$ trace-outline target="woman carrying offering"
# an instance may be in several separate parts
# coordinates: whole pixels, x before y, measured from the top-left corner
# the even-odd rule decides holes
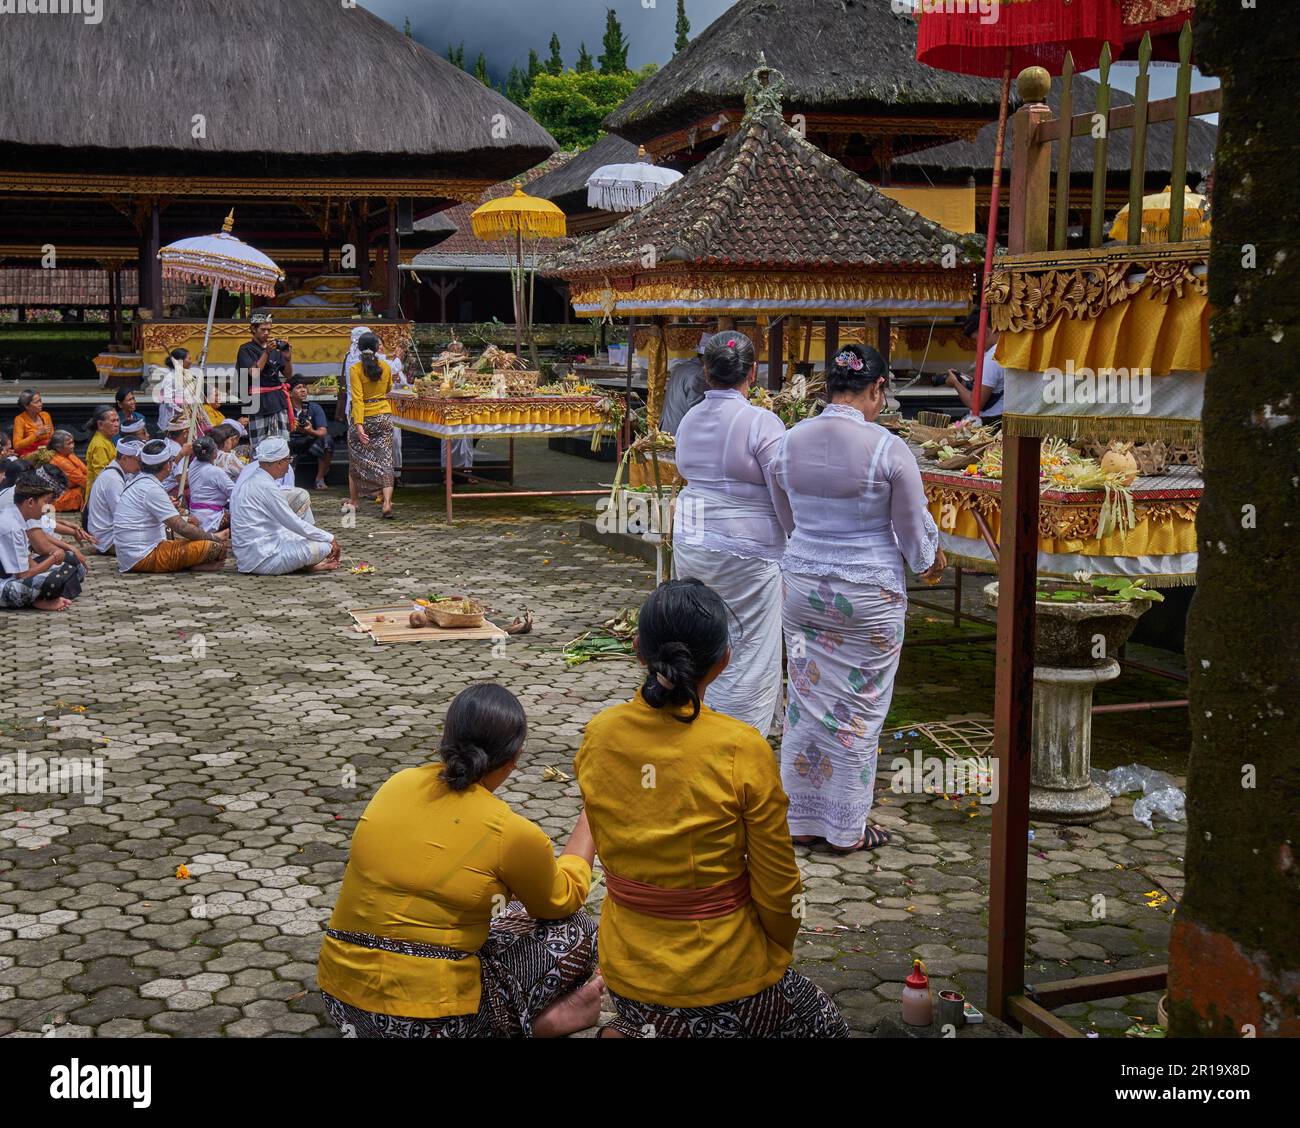
[[[349,403],[349,480],[350,502],[355,512],[360,494],[382,493],[382,517],[391,518],[394,475],[393,458],[393,428],[388,394],[392,387],[392,373],[389,364],[378,357],[380,344],[376,335],[367,332],[357,340],[359,359],[348,371]]]
[[[317,976],[330,1018],[348,1036],[401,1038],[555,1037],[596,1025],[603,983],[596,974],[596,924],[582,909],[590,884],[594,850],[585,812],[580,816],[558,861],[546,833],[495,796],[517,766],[528,728],[519,700],[498,684],[479,683],[461,692],[449,707],[439,750],[443,763],[405,769],[392,777],[373,796],[354,832],[342,888],[321,948]]]
[[[677,429],[676,464],[688,482],[678,502],[673,538],[674,575],[695,578],[716,590],[738,620],[732,661],[707,690],[706,704],[768,735],[779,704],[782,678],[781,583],[779,563],[793,522],[783,496],[773,497],[771,468],[786,430],[778,417],[746,400],[757,370],[753,345],[744,335],[730,331],[711,336],[704,346],[704,368],[708,387],[701,402],[689,410]]]
[[[117,454],[114,441],[119,432],[120,424],[117,409],[110,405],[101,405],[95,409],[86,427],[91,433],[85,460],[87,475],[85,492],[88,499],[95,480],[102,471],[115,460]]]
[[[796,524],[782,563],[785,592],[783,615],[788,661],[787,711],[781,750],[781,777],[790,800],[790,830],[801,843],[823,839],[838,853],[882,846],[889,834],[866,820],[872,807],[879,738],[888,710],[902,645],[907,602],[904,558],[915,574],[929,580],[941,574],[946,565],[935,524],[929,515],[919,471],[904,442],[874,422],[885,404],[888,369],[876,349],[850,344],[835,357],[827,373],[828,406],[818,416],[800,422],[786,434],[775,468],[778,487],[786,496]]]
[[[618,1013],[609,1031],[624,1037],[847,1037],[847,1026],[828,996],[789,966],[803,911],[802,885],[786,823],[786,801],[771,748],[754,728],[701,704],[701,697],[729,663],[728,611],[719,595],[695,579],[669,581],[653,592],[640,610],[637,654],[648,672],[635,700],[603,710],[589,723],[574,765],[608,889],[600,924],[600,964]]]

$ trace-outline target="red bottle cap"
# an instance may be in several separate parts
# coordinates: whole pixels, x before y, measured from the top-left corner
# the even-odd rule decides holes
[[[920,960],[914,960],[913,972],[905,980],[905,985],[910,988],[921,990],[928,989],[928,978],[922,969],[923,966]]]

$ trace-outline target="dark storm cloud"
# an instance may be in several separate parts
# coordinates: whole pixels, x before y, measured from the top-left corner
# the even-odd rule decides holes
[[[552,32],[559,35],[566,65],[573,66],[583,40],[594,59],[601,53],[607,8],[616,10],[630,44],[629,65],[635,69],[650,61],[662,64],[671,58],[675,36],[676,0],[362,0],[363,5],[401,29],[409,16],[415,38],[435,52],[445,55],[449,43],[465,45],[467,64],[471,66],[480,51],[485,52],[493,77],[500,80],[515,62],[525,67],[531,47],[545,60]],[[685,0],[693,38],[730,6],[734,0]]]

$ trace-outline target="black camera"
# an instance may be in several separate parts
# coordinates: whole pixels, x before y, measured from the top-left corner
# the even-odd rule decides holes
[[[280,339],[275,339],[273,344],[276,349],[281,351],[288,350],[291,346],[286,340]]]

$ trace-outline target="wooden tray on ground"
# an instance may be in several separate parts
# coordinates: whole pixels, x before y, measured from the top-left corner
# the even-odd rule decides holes
[[[413,608],[413,603],[348,609],[350,616],[378,644],[392,643],[495,639],[507,637],[507,632],[489,621],[480,627],[443,629],[436,626],[413,628],[409,625],[409,616]],[[380,616],[394,621],[378,622]]]

